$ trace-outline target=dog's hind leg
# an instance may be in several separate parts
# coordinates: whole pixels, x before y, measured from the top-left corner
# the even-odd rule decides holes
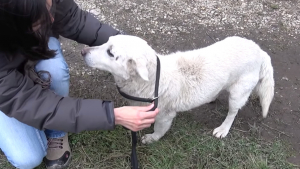
[[[248,99],[258,80],[259,79],[252,76],[245,76],[244,78],[239,80],[236,84],[232,85],[229,89],[229,110],[227,116],[221,125],[213,131],[213,135],[218,138],[222,138],[226,137],[239,110],[240,109],[244,106]]]
[[[166,112],[160,112],[157,116],[154,125],[154,133],[150,134],[146,134],[146,135],[142,137],[142,143],[145,144],[149,144],[155,141],[157,141],[162,137],[165,135],[165,134],[170,128],[172,124],[173,119],[176,115],[176,112],[164,113]]]

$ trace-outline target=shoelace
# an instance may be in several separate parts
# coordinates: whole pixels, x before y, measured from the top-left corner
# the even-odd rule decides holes
[[[48,148],[55,149],[63,149],[63,139],[59,138],[49,138],[47,139],[48,141]]]

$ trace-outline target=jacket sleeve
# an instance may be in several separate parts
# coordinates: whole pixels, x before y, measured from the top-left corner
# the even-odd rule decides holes
[[[66,38],[71,39],[83,44],[91,46],[96,46],[101,45],[106,42],[107,42],[109,37],[120,33],[117,30],[107,24],[102,23],[97,19],[90,13],[86,11],[81,10],[76,3],[72,0],[61,0],[57,2],[56,7],[53,26],[53,32],[62,36]]]
[[[33,81],[29,77],[25,76],[16,70],[15,69],[7,70],[0,70],[0,110],[8,116],[13,117],[22,122],[41,130],[44,129],[50,129],[76,133],[87,130],[110,130],[114,128],[115,123],[113,102],[93,99],[78,99],[67,97],[62,97],[57,95],[50,90],[46,89],[42,89],[40,85],[34,85]]]

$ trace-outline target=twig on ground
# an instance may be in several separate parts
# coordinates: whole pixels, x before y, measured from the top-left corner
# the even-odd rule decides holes
[[[214,42],[218,42],[213,38],[206,32],[206,36],[207,34]]]
[[[117,154],[114,154],[110,155],[99,162],[102,163],[103,163],[108,160],[115,158],[125,158],[129,156],[127,155],[125,155],[121,153]]]
[[[194,148],[199,146],[200,145],[201,145],[205,142],[211,139],[209,138],[208,138],[204,140],[194,146],[190,147],[188,150],[194,149]]]
[[[88,156],[83,147],[84,146],[81,146],[84,153],[92,164],[93,162],[89,156]]]
[[[291,136],[282,131],[279,130],[271,127],[263,123],[261,124],[268,128],[276,131],[281,134],[288,136],[286,137],[291,137]]]
[[[249,131],[242,130],[234,128],[231,129],[241,132],[246,132],[244,133],[249,132]]]

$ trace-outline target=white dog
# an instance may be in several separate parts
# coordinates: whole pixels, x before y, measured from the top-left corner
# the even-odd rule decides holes
[[[109,38],[108,42],[100,46],[87,48],[83,49],[82,53],[88,66],[98,69],[110,72],[114,77],[116,83],[124,93],[134,96],[146,98],[153,98],[156,74],[157,57],[159,57],[161,64],[161,71],[159,87],[159,94],[158,107],[160,111],[156,119],[154,126],[154,133],[143,136],[142,143],[150,143],[158,140],[168,131],[177,112],[183,112],[213,101],[217,98],[219,93],[224,90],[229,91],[229,109],[227,117],[222,124],[213,130],[213,135],[219,138],[223,138],[227,135],[238,112],[245,104],[253,90],[259,96],[262,109],[262,117],[266,117],[274,95],[274,89],[273,68],[271,64],[271,57],[252,41],[238,37],[230,37],[204,48],[182,52],[178,52],[164,56],[158,54],[142,39],[134,36],[124,35],[117,35]],[[131,105],[145,105],[145,103],[129,101]]]

